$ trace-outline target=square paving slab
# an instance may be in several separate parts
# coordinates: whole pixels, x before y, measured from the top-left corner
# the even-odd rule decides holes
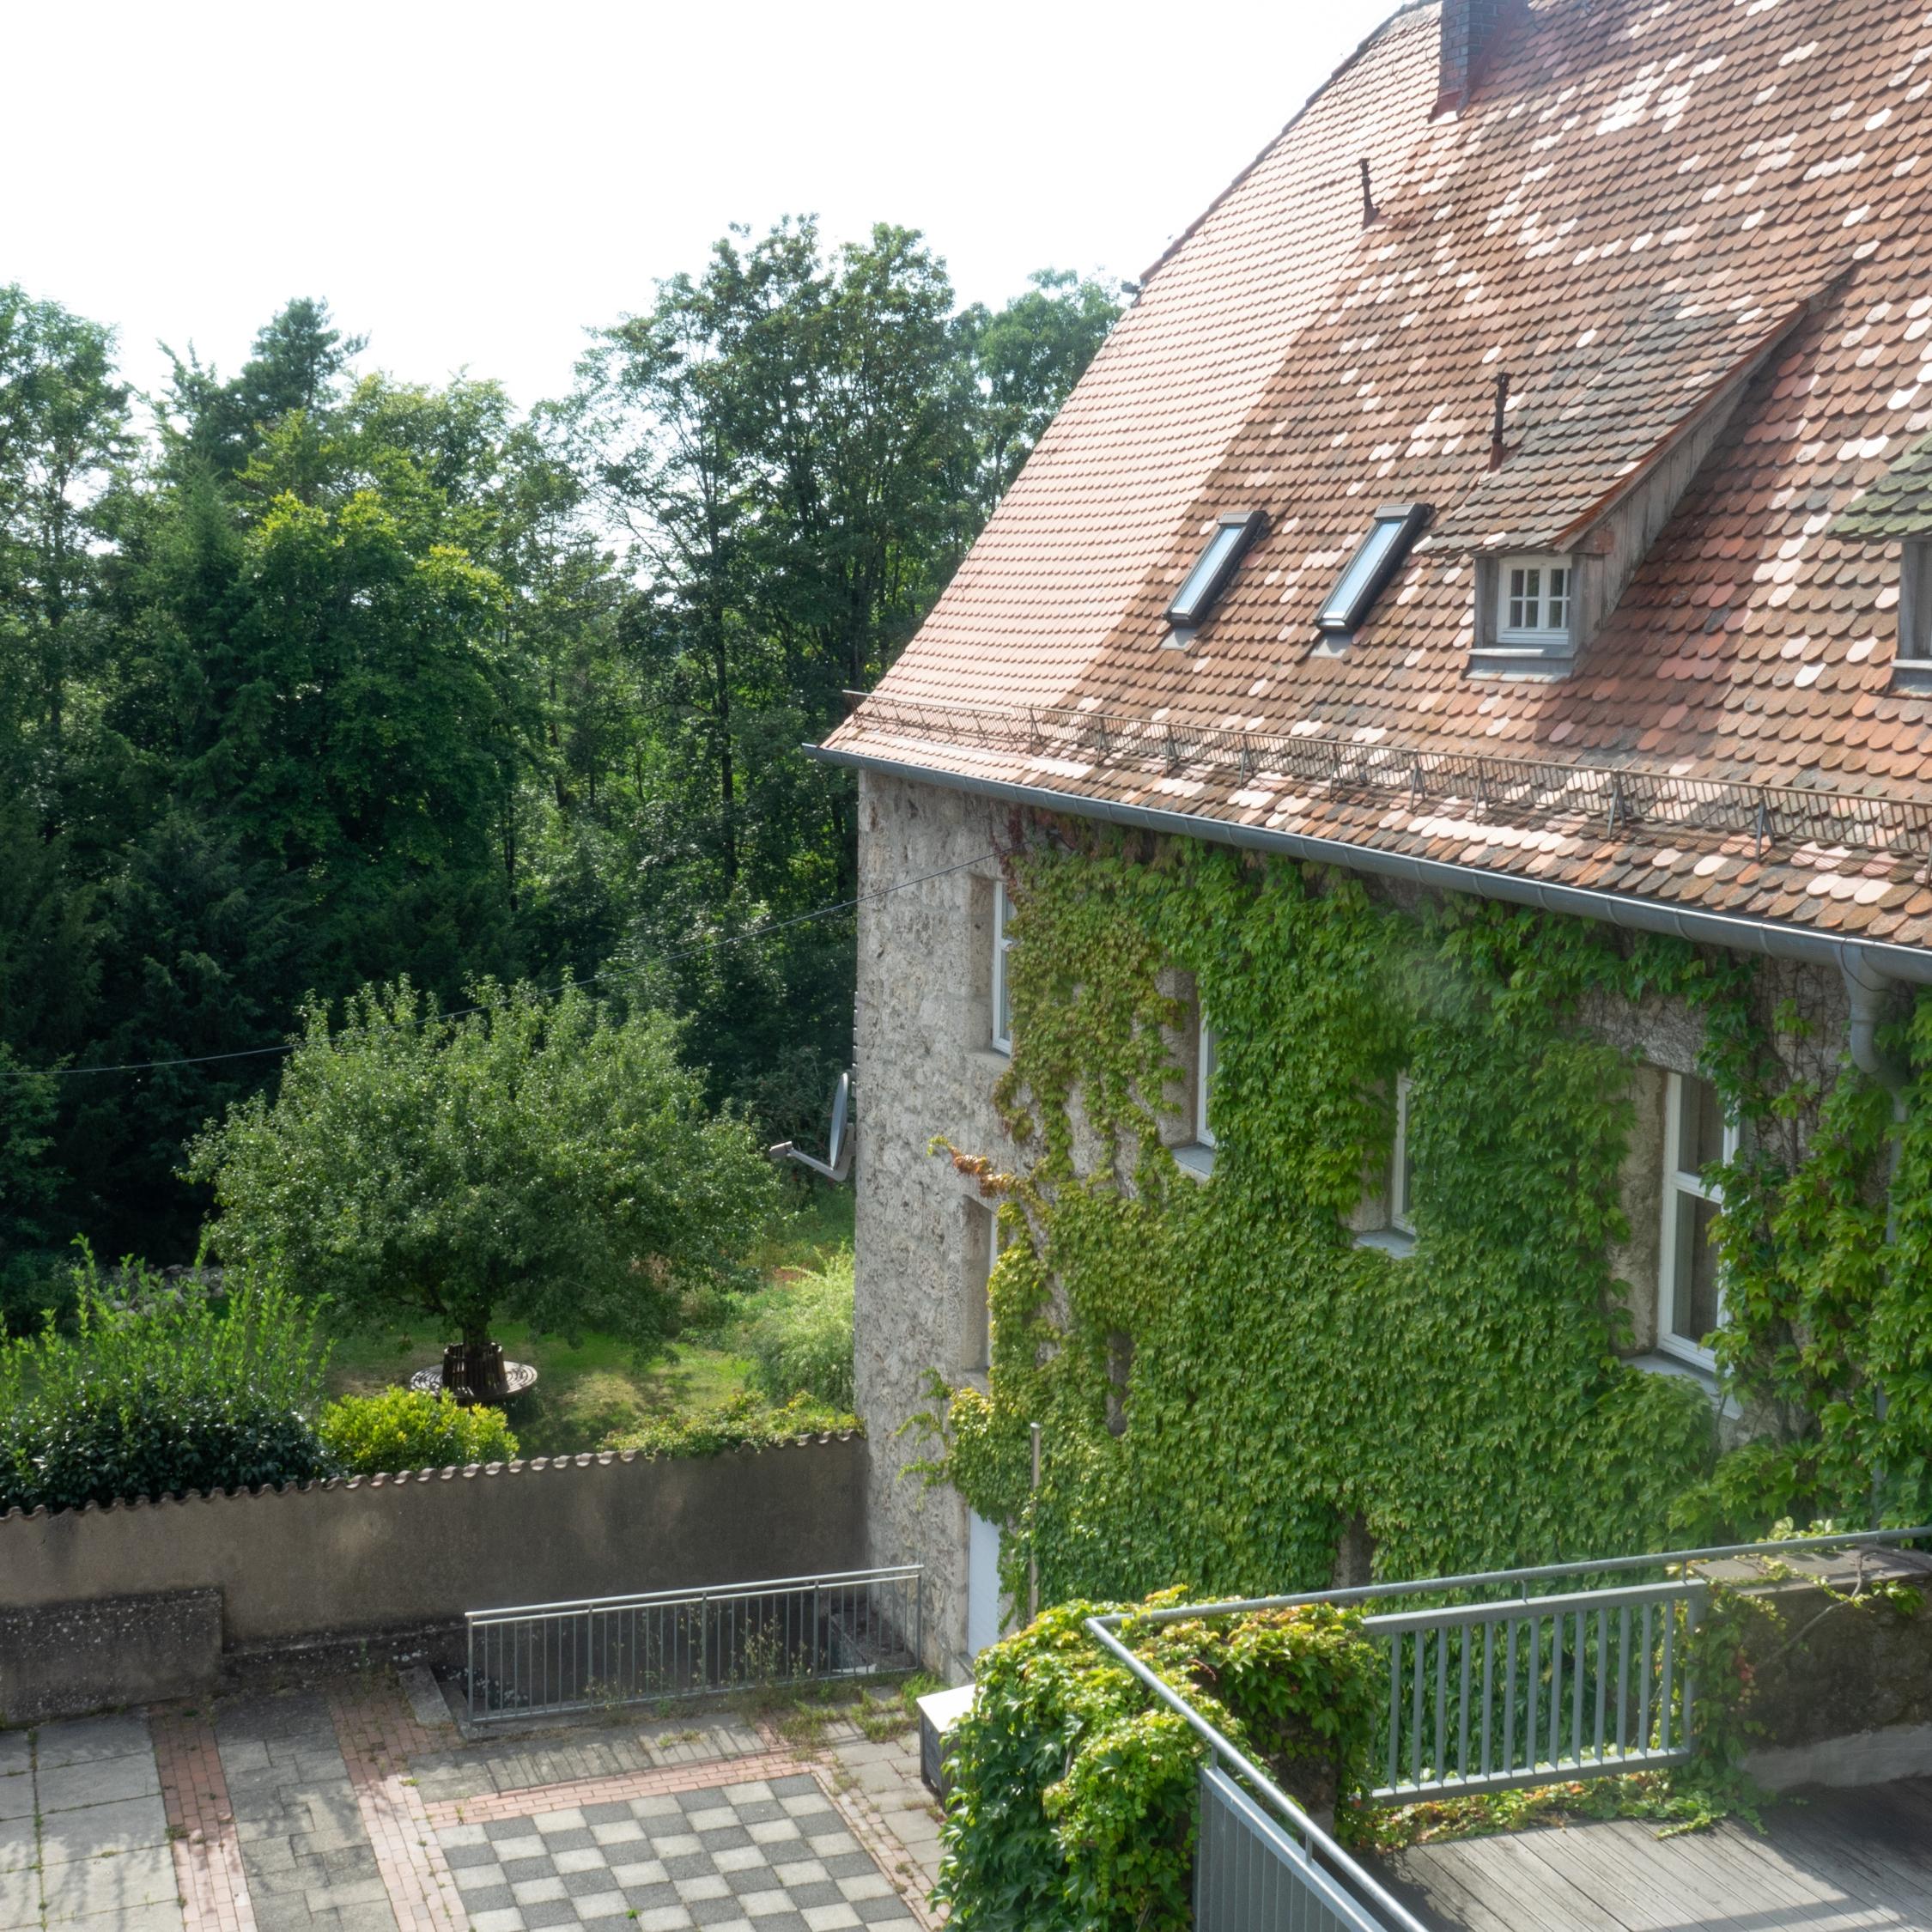
[[[863,1926],[887,1932],[915,1932],[908,1908],[812,1777],[802,1774],[443,1828],[438,1836],[474,1932],[539,1932],[552,1927],[602,1927],[605,1932],[685,1932],[705,1927],[721,1932],[841,1932]]]

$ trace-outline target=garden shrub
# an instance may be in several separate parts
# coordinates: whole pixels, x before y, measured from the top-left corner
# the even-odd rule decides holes
[[[771,1447],[810,1435],[857,1431],[860,1426],[857,1418],[800,1395],[776,1408],[748,1394],[738,1395],[720,1408],[650,1421],[642,1427],[611,1437],[605,1447],[669,1457],[702,1457],[732,1450]]]
[[[372,1474],[511,1460],[518,1455],[519,1445],[502,1409],[482,1406],[465,1407],[445,1391],[427,1392],[397,1387],[372,1396],[348,1396],[331,1402],[323,1410],[319,1426],[322,1442],[340,1473]]]
[[[0,1343],[0,1509],[51,1509],[308,1480],[327,1473],[326,1454],[309,1419],[317,1408],[327,1347],[316,1337],[314,1315],[274,1281],[231,1271],[223,1297],[175,1291],[131,1263],[109,1297],[89,1255],[76,1270],[73,1333],[48,1320],[39,1334]]]
[[[1142,1686],[1098,1649],[1082,1625],[1104,1606],[1076,1601],[1045,1610],[1030,1626],[980,1656],[975,1704],[952,1734],[945,1855],[938,1889],[958,1922],[1029,1932],[1180,1932],[1191,1923],[1190,1888],[1203,1744],[1177,1716],[1156,1705]],[[1362,1780],[1380,1688],[1379,1655],[1352,1611],[1319,1605],[1227,1619],[1125,1628],[1125,1639],[1204,1715],[1303,1803],[1323,1807]],[[1173,1590],[1148,1599],[1150,1607],[1181,1600]]]
[[[775,1403],[802,1394],[833,1408],[849,1412],[854,1400],[854,1288],[853,1249],[847,1248],[833,1254],[818,1271],[780,1282],[747,1300],[746,1318],[736,1337],[737,1346],[752,1359],[755,1386]]]

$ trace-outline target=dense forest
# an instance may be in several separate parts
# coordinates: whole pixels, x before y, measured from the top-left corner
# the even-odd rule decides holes
[[[37,1280],[76,1232],[106,1255],[188,1258],[207,1202],[180,1175],[186,1140],[234,1102],[272,1082],[305,995],[342,1002],[366,982],[407,978],[453,1005],[483,977],[580,981],[677,1013],[713,1102],[741,1107],[769,1134],[810,1133],[850,1041],[851,919],[787,920],[854,894],[854,788],[799,755],[908,637],[1118,313],[1112,290],[1052,270],[1000,310],[958,306],[943,263],[915,233],[888,227],[834,249],[808,220],[721,240],[699,272],[660,283],[648,308],[592,331],[570,394],[521,413],[495,383],[464,376],[437,388],[355,373],[365,349],[316,299],[290,301],[231,375],[181,353],[162,394],[137,397],[118,374],[113,328],[0,284],[0,1305],[31,1306]]]

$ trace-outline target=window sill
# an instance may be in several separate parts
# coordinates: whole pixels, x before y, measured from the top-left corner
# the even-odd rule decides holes
[[[1469,676],[1557,680],[1566,677],[1571,671],[1576,653],[1569,645],[1543,648],[1483,644],[1472,649],[1467,666]]]
[[[1214,1170],[1217,1149],[1198,1141],[1170,1150],[1176,1163],[1184,1172],[1204,1182],[1212,1178]]]
[[[1919,695],[1932,693],[1932,659],[1894,659],[1888,688],[1894,691]]]
[[[1726,1395],[1713,1369],[1661,1350],[1627,1358],[1625,1364],[1644,1373],[1688,1380],[1700,1388],[1716,1409],[1725,1417],[1735,1417],[1740,1412]]]
[[[1353,1237],[1355,1246],[1376,1249],[1399,1258],[1406,1258],[1413,1255],[1416,1239],[1413,1234],[1394,1227],[1358,1231]]]

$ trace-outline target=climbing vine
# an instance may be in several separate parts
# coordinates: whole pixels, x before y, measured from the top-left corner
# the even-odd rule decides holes
[[[989,1389],[945,1390],[939,1470],[1006,1530],[1007,1583],[1018,1593],[1035,1559],[1042,1601],[1137,1597],[1174,1583],[1219,1594],[1321,1586],[1349,1532],[1387,1577],[1657,1548],[1686,1528],[1747,1529],[1784,1514],[1848,1510],[1882,1467],[1894,1514],[1924,1507],[1932,1463],[1932,1139],[1923,1108],[1905,1113],[1898,1242],[1885,1241],[1892,1099],[1873,1083],[1794,1051],[1803,1022],[1774,1012],[1752,963],[1589,923],[1470,900],[1398,902],[1351,878],[1211,848],[1056,827],[1013,854],[1015,1059],[997,1094],[1012,1148],[955,1151],[1000,1212]],[[1631,1370],[1613,1251],[1626,1236],[1618,1183],[1631,1125],[1630,1051],[1589,1021],[1613,1005],[1683,1001],[1703,1028],[1703,1066],[1753,1131],[1725,1170],[1724,1263],[1734,1326],[1720,1346],[1725,1375],[1762,1442],[1718,1460],[1712,1406],[1695,1383]],[[1183,1103],[1177,1038],[1190,1013],[1175,973],[1188,974],[1219,1037],[1212,1108],[1218,1153],[1206,1185],[1176,1164],[1162,1135]],[[1396,1075],[1408,1075],[1415,1242],[1406,1255],[1356,1244],[1348,1218],[1389,1160]],[[1911,1030],[1919,1082],[1932,1077],[1932,1022],[1922,1010]],[[1043,1426],[1042,1479],[1030,1484],[1029,1424]]]

